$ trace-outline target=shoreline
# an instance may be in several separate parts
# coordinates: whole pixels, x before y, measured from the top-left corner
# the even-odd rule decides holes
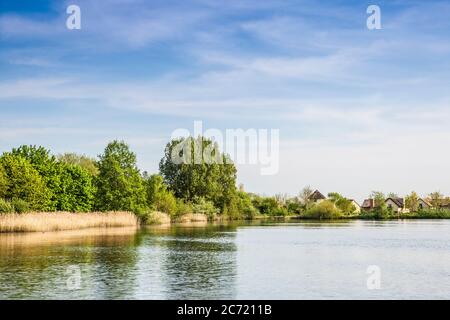
[[[350,216],[331,219],[321,219],[306,217],[301,215],[281,216],[277,216],[257,215],[251,218],[243,219],[232,219],[226,216],[217,216],[210,218],[204,214],[186,214],[172,219],[168,214],[161,212],[152,212],[146,221],[141,220],[134,214],[130,212],[100,212],[80,213],[58,212],[32,212],[21,214],[0,214],[0,234],[27,233],[42,233],[64,231],[73,231],[89,229],[102,228],[106,229],[111,228],[131,227],[136,228],[156,226],[188,225],[197,226],[203,226],[209,223],[222,222],[245,221],[317,221],[325,222],[344,221],[354,221],[358,220],[365,221],[417,220],[444,220],[448,217],[429,217],[410,214],[406,215],[394,215],[382,218],[366,217],[359,215]]]

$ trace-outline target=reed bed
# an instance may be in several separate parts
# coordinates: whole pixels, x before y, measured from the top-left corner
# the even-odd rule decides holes
[[[22,214],[0,214],[0,233],[15,232],[45,232],[94,228],[136,226],[140,225],[138,219],[133,213],[127,212],[106,212],[80,213],[58,212],[53,213],[34,212]]]

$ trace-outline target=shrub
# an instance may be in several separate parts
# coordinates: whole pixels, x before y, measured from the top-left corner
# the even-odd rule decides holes
[[[168,191],[159,193],[155,196],[155,200],[154,204],[156,208],[157,211],[160,211],[169,214],[170,216],[174,216],[177,212],[177,202],[175,196],[170,192],[169,193]]]
[[[13,208],[14,212],[19,213],[23,213],[30,212],[30,207],[29,203],[21,199],[16,199],[18,198],[11,200],[11,204]]]
[[[11,203],[10,202],[0,198],[0,214],[5,213],[13,213],[14,211],[14,209]]]
[[[220,212],[220,210],[214,206],[213,202],[212,201],[208,201],[203,198],[197,198],[193,206],[193,209],[194,213],[199,214],[204,214],[206,215],[211,219]]]
[[[305,217],[309,218],[318,219],[329,219],[338,218],[342,216],[340,210],[338,210],[333,202],[328,200],[324,200],[319,203],[316,204],[306,212]]]
[[[182,199],[177,199],[177,203],[176,216],[184,215],[185,214],[189,214],[193,213],[193,207],[191,203],[183,201]]]

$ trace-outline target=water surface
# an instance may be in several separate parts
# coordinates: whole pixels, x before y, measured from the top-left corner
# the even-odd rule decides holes
[[[0,299],[408,299],[450,299],[450,220],[412,220],[407,221],[355,221],[330,223],[306,222],[270,222],[234,223],[223,225],[154,227],[138,230],[131,228],[74,231],[52,233],[0,234]],[[367,268],[374,265],[380,269],[380,289],[369,290],[367,286],[368,277]]]

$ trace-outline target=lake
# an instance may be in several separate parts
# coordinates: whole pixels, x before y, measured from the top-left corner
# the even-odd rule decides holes
[[[450,220],[411,220],[406,221],[279,222],[262,221],[218,224],[160,227],[150,227],[138,230],[131,228],[71,231],[50,233],[0,234],[0,299],[424,299],[450,299]]]

